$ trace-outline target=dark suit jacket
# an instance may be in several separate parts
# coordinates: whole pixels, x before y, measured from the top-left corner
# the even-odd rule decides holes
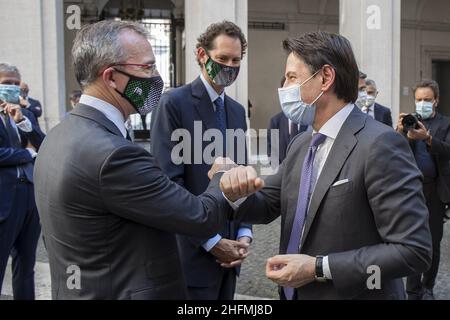
[[[428,223],[428,212],[422,192],[421,174],[416,165],[411,151],[406,141],[393,130],[362,113],[358,108],[354,107],[335,140],[312,195],[301,242],[301,253],[313,256],[328,254],[332,280],[325,283],[314,282],[296,290],[299,299],[398,299],[405,298],[402,277],[420,273],[428,269],[431,259],[431,239]],[[237,213],[251,223],[268,223],[281,215],[281,228],[280,253],[286,252],[297,204],[302,166],[311,138],[310,134],[304,133],[297,136],[290,145],[286,158],[277,174],[268,177],[264,188],[243,203]],[[381,290],[369,290],[365,284],[371,274],[366,269],[372,265],[379,266],[381,271]],[[333,184],[345,179],[349,182],[333,186]]]
[[[32,112],[35,116],[37,118],[39,118],[42,114],[42,108],[41,103],[37,100],[30,97],[28,97],[28,101],[30,105],[29,105],[27,109]]]
[[[14,199],[17,181],[17,166],[29,163],[33,163],[33,159],[28,151],[22,148],[20,149],[13,148],[2,120],[0,118],[0,223],[4,220],[8,218],[14,206],[12,199]],[[38,150],[45,135],[36,127],[36,121],[31,113],[26,110],[22,110],[24,116],[28,118],[32,124],[33,129],[32,132],[26,133],[19,130],[22,142],[24,144],[28,139]]]
[[[86,105],[78,105],[63,121],[50,132],[42,145],[35,167],[35,192],[51,269],[52,295],[53,299],[184,299],[184,286],[175,235],[179,233],[208,237],[215,234],[226,219],[229,208],[218,187],[220,174],[216,174],[205,193],[196,197],[165,176],[150,153],[124,138],[117,127],[99,111]],[[67,273],[67,268],[72,265],[79,266],[81,274],[81,289],[69,289],[67,285],[68,278],[74,273]]]
[[[283,112],[279,112],[279,113],[272,117],[270,120],[267,139],[268,145],[267,149],[269,158],[272,154],[272,152],[276,152],[274,148],[276,144],[272,141],[271,136],[271,129],[278,129],[279,131],[278,151],[279,165],[285,159],[286,155],[287,148],[291,140],[289,129],[289,121]],[[308,127],[300,126],[300,132],[306,131]]]
[[[201,131],[196,134],[203,134],[207,129],[218,128],[216,118],[211,100],[200,78],[198,78],[191,83],[168,92],[162,96],[158,109],[152,117],[151,142],[152,151],[165,173],[174,181],[181,185],[194,194],[200,194],[206,189],[208,182],[207,172],[212,167],[201,160],[202,164],[194,164],[195,157],[201,156],[206,146],[212,142],[202,142],[200,156],[194,147],[194,140],[202,141],[202,138],[194,135],[194,121],[202,121]],[[209,238],[193,238],[179,237],[180,251],[183,267],[188,285],[207,287],[221,278],[225,269],[220,266],[213,255],[205,251],[201,246]],[[183,164],[177,165],[172,162],[171,153],[174,146],[179,143],[171,140],[171,135],[174,130],[179,128],[185,128],[191,135],[191,151],[190,164]],[[225,95],[225,104],[228,129],[247,129],[245,111],[242,105]],[[251,228],[251,225],[239,225],[236,221],[229,224],[225,223],[219,233],[223,238],[236,239],[239,226]],[[243,158],[239,161],[236,151],[233,160],[241,164],[246,164],[245,141],[239,143],[235,141],[234,146],[236,150],[243,149]]]
[[[450,203],[450,118],[437,113],[431,124],[429,129],[432,137],[432,142],[428,150],[432,156],[437,169],[438,174],[436,184],[437,182],[437,190],[440,198],[443,203]]]
[[[392,118],[390,109],[381,105],[377,103],[375,103],[374,106],[374,115],[376,120],[385,124],[391,127],[392,127]]]

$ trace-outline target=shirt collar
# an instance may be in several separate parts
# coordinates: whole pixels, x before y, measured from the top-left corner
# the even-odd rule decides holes
[[[105,101],[92,96],[87,95],[83,94],[80,98],[79,103],[87,105],[103,113],[107,118],[109,120],[114,123],[115,126],[119,129],[123,136],[123,138],[127,136],[125,127],[124,123],[125,121],[123,116],[119,109],[118,109],[111,104]]]
[[[319,133],[323,134],[335,140],[341,128],[345,121],[353,110],[354,106],[352,103],[349,103],[331,118],[320,128]],[[313,134],[318,132],[314,130],[313,130]]]
[[[223,99],[221,100],[224,101],[225,90],[224,92],[224,89],[220,95],[215,91],[215,90],[204,77],[203,74],[200,74],[200,78],[204,85],[212,102],[214,103],[214,102],[219,96]]]

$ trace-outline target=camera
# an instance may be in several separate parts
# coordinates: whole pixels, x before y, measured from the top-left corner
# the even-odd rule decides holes
[[[411,129],[419,129],[420,127],[418,123],[420,121],[422,121],[422,118],[420,114],[416,113],[412,113],[405,116],[402,120],[402,124],[405,132],[410,130]]]

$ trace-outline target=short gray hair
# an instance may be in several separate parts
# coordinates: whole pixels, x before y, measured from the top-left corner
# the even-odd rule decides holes
[[[365,83],[367,87],[368,86],[372,86],[376,89],[377,87],[376,82],[374,80],[370,79],[366,79]]]
[[[17,74],[20,80],[21,76],[21,75],[17,67],[12,65],[8,63],[0,63],[0,74],[13,73]]]
[[[118,63],[123,62],[128,58],[128,54],[123,50],[122,45],[118,39],[119,34],[124,30],[131,30],[147,38],[149,35],[146,29],[138,23],[126,21],[106,20],[84,26],[77,34],[73,43],[72,53],[73,63],[76,78],[79,84],[84,88],[93,82],[99,75],[100,70],[105,67]]]

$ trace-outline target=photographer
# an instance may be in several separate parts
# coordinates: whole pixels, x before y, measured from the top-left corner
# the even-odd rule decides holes
[[[445,204],[450,202],[450,118],[443,116],[436,111],[439,101],[439,86],[434,80],[425,80],[418,83],[414,89],[416,112],[412,114],[400,114],[396,130],[408,139],[418,166],[424,176],[423,185],[423,191],[429,212],[429,223],[432,236],[433,248],[432,264],[429,270],[423,274],[407,277],[407,291],[409,299],[434,299],[433,289],[438,271],[440,256],[440,244],[443,234],[443,223],[445,208]]]

